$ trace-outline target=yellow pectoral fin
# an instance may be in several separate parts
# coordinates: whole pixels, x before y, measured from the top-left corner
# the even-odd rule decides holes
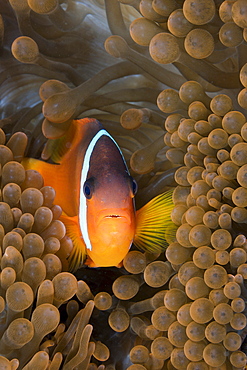
[[[136,231],[133,243],[139,248],[151,252],[155,253],[160,252],[166,248],[171,241],[175,239],[177,227],[171,220],[171,212],[174,207],[172,200],[172,191],[168,191],[155,197],[139,210],[136,213]]]
[[[86,247],[80,231],[79,222],[78,216],[70,217],[63,213],[60,219],[64,224],[66,228],[66,232],[68,236],[72,239],[73,243],[73,249],[68,259],[69,265],[69,270],[70,272],[74,272],[80,268],[83,264],[84,261],[86,257]]]

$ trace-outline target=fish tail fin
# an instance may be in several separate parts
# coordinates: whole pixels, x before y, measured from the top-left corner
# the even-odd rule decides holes
[[[74,272],[80,268],[83,264],[84,261],[86,257],[86,247],[83,239],[79,229],[79,223],[78,216],[70,217],[63,213],[60,219],[64,224],[66,228],[66,232],[68,236],[72,239],[73,244],[73,248],[71,253],[69,257],[68,256],[69,270],[70,272]]]
[[[171,220],[171,212],[174,207],[172,199],[172,189],[157,196],[150,201],[140,209],[136,213],[136,231],[133,243],[139,248],[146,251],[154,253],[160,252],[166,248],[171,241],[175,239],[177,227]]]

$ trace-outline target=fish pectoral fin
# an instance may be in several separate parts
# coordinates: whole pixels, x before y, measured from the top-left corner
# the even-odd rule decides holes
[[[66,232],[68,236],[72,239],[73,244],[73,248],[71,253],[69,257],[68,256],[69,270],[70,272],[74,272],[80,268],[83,264],[84,261],[86,257],[86,247],[80,231],[79,222],[78,216],[70,217],[63,213],[60,219],[64,224],[66,228]]]
[[[87,256],[85,262],[83,263],[89,267],[94,268],[100,267],[101,266],[97,266],[89,256]]]
[[[174,207],[172,200],[172,191],[170,190],[155,197],[139,210],[136,213],[136,231],[133,243],[139,248],[146,251],[154,253],[160,252],[166,248],[171,241],[175,239],[177,227],[171,220],[171,212]]]

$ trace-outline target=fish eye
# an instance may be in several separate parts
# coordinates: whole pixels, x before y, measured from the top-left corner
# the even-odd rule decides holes
[[[86,180],[83,186],[83,192],[85,196],[87,199],[91,199],[91,198],[93,194],[93,186],[92,181],[88,180]]]
[[[132,184],[132,189],[133,195],[136,195],[138,188],[138,187],[137,183],[135,179],[131,178]]]

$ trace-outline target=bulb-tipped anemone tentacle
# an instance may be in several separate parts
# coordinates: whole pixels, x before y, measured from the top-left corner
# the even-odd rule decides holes
[[[177,89],[183,81],[184,82],[182,77],[177,78],[173,72],[171,72],[168,74],[164,74],[164,69],[157,64],[153,63],[150,59],[143,56],[129,47],[125,40],[119,36],[111,36],[106,40],[105,44],[105,48],[108,53],[113,56],[117,58],[124,58],[137,65],[152,76],[156,78],[166,85],[171,86]]]
[[[13,55],[16,59],[22,63],[31,64],[35,64],[50,71],[54,71],[63,73],[73,84],[77,85],[81,83],[82,79],[80,75],[76,73],[76,71],[65,64],[56,61],[50,60],[40,54],[38,44],[31,38],[26,36],[22,36],[16,39],[15,39],[12,45],[11,50]]]
[[[81,23],[88,13],[86,8],[86,6],[84,10],[83,7],[75,3],[71,2],[67,5],[66,12],[61,6],[58,1],[52,1],[48,0],[43,2],[39,4],[33,0],[29,0],[28,3],[29,7],[36,13],[46,16],[54,25],[62,31],[71,31],[78,27]]]
[[[21,1],[11,0],[10,4],[14,11],[16,15],[20,29],[23,34],[27,35],[32,38],[38,43],[40,48],[42,52],[46,53],[52,57],[57,57],[61,56],[66,57],[72,55],[80,44],[75,36],[71,33],[65,34],[65,36],[57,38],[54,40],[51,39],[49,40],[46,39],[37,32],[35,30],[32,26],[30,15],[31,9],[28,4],[26,0]]]

